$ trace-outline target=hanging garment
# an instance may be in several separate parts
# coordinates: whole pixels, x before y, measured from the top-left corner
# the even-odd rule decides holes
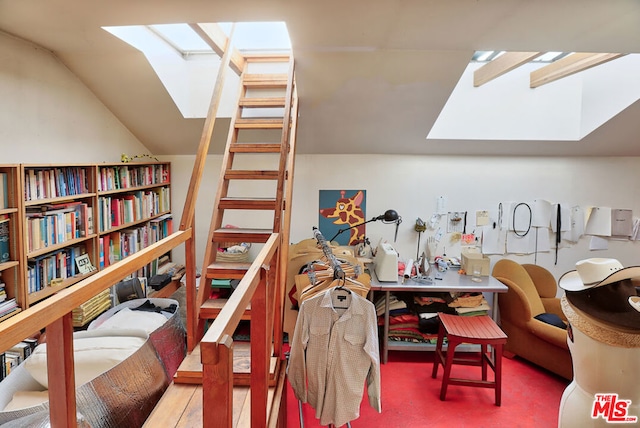
[[[288,377],[296,397],[303,402],[308,402],[316,411],[315,415],[322,425],[332,424],[336,426],[341,426],[359,417],[359,411],[366,381],[369,404],[377,411],[381,412],[379,350],[375,307],[373,303],[355,293],[331,288],[301,303],[291,347],[288,371]]]

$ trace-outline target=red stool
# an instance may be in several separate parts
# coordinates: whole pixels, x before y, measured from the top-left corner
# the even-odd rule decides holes
[[[501,401],[501,386],[503,346],[507,340],[507,336],[488,315],[476,316],[458,316],[439,313],[440,323],[432,374],[432,379],[437,377],[438,364],[442,364],[444,371],[440,395],[441,401],[445,400],[448,385],[455,385],[491,388],[495,389],[495,404],[500,407]],[[482,380],[450,378],[451,368],[454,363],[456,364],[482,366]],[[455,349],[460,343],[481,344],[481,352],[479,358],[471,358],[455,357]],[[487,366],[491,367],[495,374],[494,381],[487,381]],[[449,342],[445,353],[442,349],[445,335]],[[488,344],[493,347],[495,355],[493,357],[488,350]]]

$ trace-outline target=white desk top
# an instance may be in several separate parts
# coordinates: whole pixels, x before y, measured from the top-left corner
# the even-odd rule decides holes
[[[404,279],[398,276],[398,282],[382,282],[377,279],[374,269],[371,269],[371,289],[377,291],[398,291],[421,292],[494,292],[506,292],[508,287],[492,276],[485,276],[481,277],[481,282],[474,282],[470,276],[458,274],[458,270],[449,270],[445,272],[438,272],[430,276],[431,283],[424,283],[411,279]]]

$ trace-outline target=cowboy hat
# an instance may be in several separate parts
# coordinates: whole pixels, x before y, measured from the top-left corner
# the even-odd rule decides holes
[[[565,290],[570,291],[581,291],[610,284],[627,279],[640,277],[640,266],[636,266],[624,268],[618,260],[609,258],[591,258],[576,262],[576,270],[570,271],[561,276],[559,282],[559,286]]]

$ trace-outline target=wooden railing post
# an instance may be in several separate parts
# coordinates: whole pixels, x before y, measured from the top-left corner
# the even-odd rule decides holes
[[[73,344],[73,334],[72,313],[70,312],[46,326],[48,383],[49,387],[50,421],[52,428],[62,428],[73,427],[77,426]]]
[[[192,237],[185,242],[185,264],[186,268],[185,272],[186,284],[186,318],[187,346],[188,352],[192,352],[196,346],[198,339],[196,333],[198,322],[198,311],[196,282],[196,263],[195,259],[196,247],[195,237]]]
[[[203,428],[231,428],[233,423],[232,417],[233,411],[233,339],[226,334],[220,343],[201,343],[201,352],[203,367],[203,382],[202,386],[203,396],[202,408],[203,412]]]
[[[268,382],[270,359],[271,331],[268,327],[272,324],[268,318],[268,288],[273,285],[268,283],[267,279],[273,277],[272,270],[266,270],[264,265],[260,270],[260,280],[251,300],[251,322],[250,326],[251,348],[251,377],[250,381],[251,395],[251,428],[262,428],[266,426],[267,414],[267,404]]]

